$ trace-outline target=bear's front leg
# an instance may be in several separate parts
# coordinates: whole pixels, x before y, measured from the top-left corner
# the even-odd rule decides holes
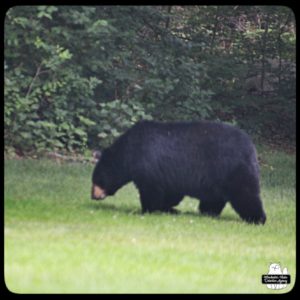
[[[207,199],[205,200],[201,200],[200,199],[199,210],[202,214],[214,217],[216,217],[220,215],[226,203],[226,202],[222,200]]]
[[[159,188],[145,187],[139,187],[140,199],[141,204],[142,208],[142,213],[150,213],[156,211],[164,211],[164,194]]]

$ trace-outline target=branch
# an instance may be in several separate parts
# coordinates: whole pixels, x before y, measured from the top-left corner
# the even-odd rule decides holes
[[[213,33],[210,45],[210,52],[212,53],[215,41],[216,34],[219,21],[218,22],[219,12],[219,6],[218,6],[215,14],[215,18],[214,22]]]
[[[168,15],[165,28],[168,29],[169,28],[170,20],[170,14],[171,12],[172,6],[168,6],[168,13],[169,15]]]
[[[269,25],[269,15],[267,15],[266,18],[265,25],[265,29],[264,33],[262,37],[262,60],[261,58],[262,64],[261,81],[261,88],[262,92],[264,90],[265,72],[265,65],[266,49],[268,33]]]
[[[38,76],[43,72],[44,72],[46,71],[41,71],[42,63],[42,61],[39,66],[38,66],[35,74],[30,84],[25,97],[27,98],[30,94],[32,90],[33,86],[34,83]]]
[[[173,106],[181,108],[195,114],[200,118],[202,118],[202,116],[201,112],[200,112],[195,109],[190,108],[192,107],[181,105],[183,104],[177,103]]]

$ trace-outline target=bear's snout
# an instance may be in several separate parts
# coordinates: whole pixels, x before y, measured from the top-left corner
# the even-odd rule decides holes
[[[96,185],[93,185],[92,188],[91,198],[95,200],[102,200],[106,197],[106,193],[105,190]]]

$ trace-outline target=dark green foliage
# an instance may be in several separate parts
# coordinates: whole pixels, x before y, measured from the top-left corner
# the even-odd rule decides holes
[[[21,153],[42,152],[46,150],[83,151],[86,147],[95,148],[107,146],[120,134],[139,119],[181,120],[217,119],[237,124],[250,132],[286,141],[293,141],[295,130],[295,24],[293,12],[288,8],[281,6],[161,6],[21,6],[12,8],[6,13],[5,26],[5,59],[4,63],[5,77],[5,146],[7,150],[16,150]]]

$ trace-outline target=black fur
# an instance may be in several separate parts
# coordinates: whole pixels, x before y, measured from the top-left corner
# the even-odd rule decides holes
[[[140,192],[140,199],[143,212],[162,211],[171,211],[186,195],[197,198],[201,201],[199,209],[202,213],[218,217],[228,200],[240,217],[248,222],[259,223],[265,223],[266,217],[260,197],[259,178],[259,169],[255,148],[249,136],[239,129],[222,123],[206,122],[188,122],[166,123],[144,121],[138,123],[117,139],[115,143],[104,151],[94,170],[92,181],[106,191],[107,195],[112,195],[126,183],[133,181]]]

